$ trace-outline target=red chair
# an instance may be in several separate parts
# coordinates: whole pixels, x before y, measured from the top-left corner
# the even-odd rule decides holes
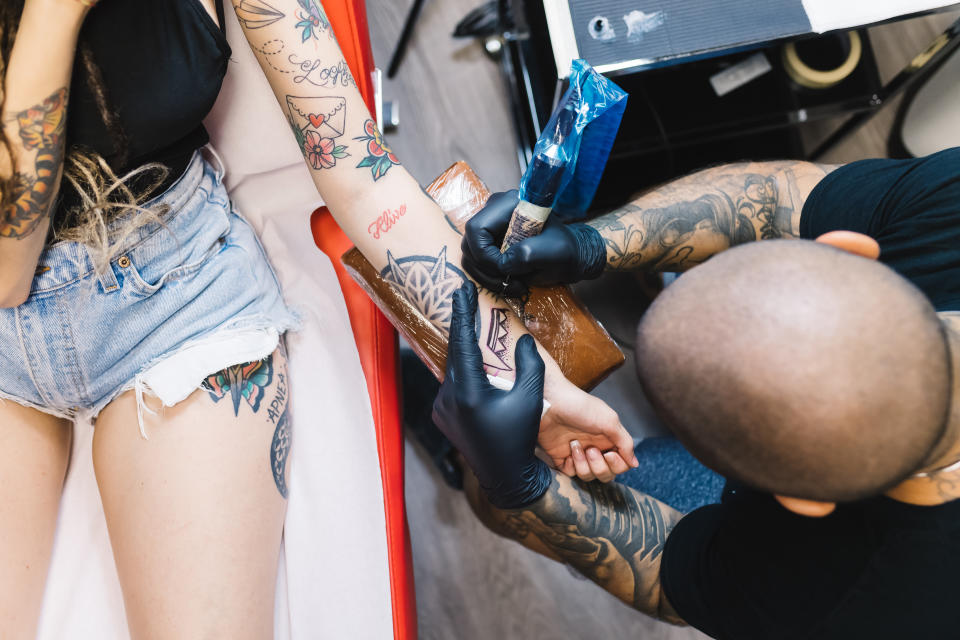
[[[399,369],[397,335],[392,326],[367,296],[344,270],[340,258],[352,245],[326,208],[320,208],[312,214],[311,225],[316,244],[332,261],[342,289],[370,396],[378,446],[383,487],[393,615],[394,636],[395,640],[413,640],[417,637],[415,596],[412,559],[404,502],[404,445],[399,392]],[[364,0],[324,0],[323,4],[343,53],[369,110],[375,114],[375,99],[372,75],[374,65]]]

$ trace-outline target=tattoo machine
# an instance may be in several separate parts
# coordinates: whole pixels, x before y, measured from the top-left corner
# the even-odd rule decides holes
[[[620,87],[594,70],[585,60],[577,59],[573,63],[568,87],[538,139],[533,152],[533,158],[522,177],[519,191],[520,201],[511,218],[501,251],[526,238],[538,234],[553,210],[566,220],[583,218],[593,199],[622,119],[628,96]]]

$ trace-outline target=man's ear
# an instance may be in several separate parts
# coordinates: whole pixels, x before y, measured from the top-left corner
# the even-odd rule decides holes
[[[870,259],[875,260],[880,256],[880,247],[876,240],[866,235],[857,232],[841,230],[827,232],[816,238],[816,242],[827,244],[856,255]]]
[[[790,511],[799,515],[810,517],[823,517],[828,515],[834,511],[836,507],[836,503],[830,502],[820,502],[783,496],[774,494],[774,497],[783,507]]]

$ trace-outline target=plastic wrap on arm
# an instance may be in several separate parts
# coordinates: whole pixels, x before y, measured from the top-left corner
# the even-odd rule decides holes
[[[557,362],[564,375],[578,386],[588,391],[624,362],[623,354],[608,334],[567,287],[532,288],[521,317],[527,329]],[[343,255],[343,262],[348,272],[371,297],[437,378],[442,378],[445,368],[447,345],[446,337],[432,324],[400,293],[386,281],[355,247]],[[427,193],[443,208],[449,223],[461,233],[467,220],[483,206],[491,193],[466,163],[459,162],[445,172],[427,188]]]

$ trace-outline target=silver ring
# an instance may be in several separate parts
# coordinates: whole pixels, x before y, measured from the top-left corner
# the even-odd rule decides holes
[[[508,273],[503,281],[502,280],[501,287],[501,295],[504,294],[509,285],[510,277]]]

